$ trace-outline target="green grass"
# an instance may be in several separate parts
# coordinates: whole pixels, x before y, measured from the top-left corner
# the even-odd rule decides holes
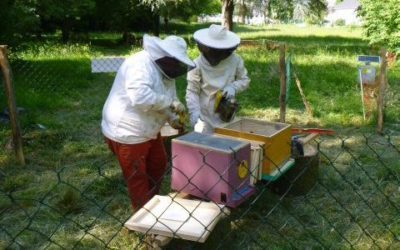
[[[230,216],[220,222],[204,245],[175,239],[169,246],[170,249],[182,248],[207,249],[220,248],[242,249],[323,248],[346,249],[352,247],[358,249],[399,247],[392,234],[400,234],[399,214],[400,194],[398,190],[400,175],[399,157],[400,63],[389,69],[389,84],[386,101],[385,127],[386,137],[375,135],[375,118],[363,120],[360,92],[357,77],[356,55],[378,53],[376,48],[371,48],[362,38],[360,28],[346,28],[300,27],[283,25],[261,27],[237,26],[237,31],[243,40],[263,40],[285,42],[292,56],[293,70],[299,77],[306,97],[314,112],[313,117],[308,117],[293,78],[287,108],[287,122],[297,126],[334,128],[337,135],[318,139],[321,161],[318,183],[306,197],[282,197],[269,191],[267,184],[258,186],[257,196],[233,211]],[[74,43],[63,45],[54,42],[30,43],[21,46],[10,55],[15,83],[17,105],[25,109],[19,114],[24,141],[24,150],[27,166],[17,166],[12,152],[6,149],[11,133],[7,124],[0,123],[0,146],[6,150],[0,150],[0,248],[75,248],[84,249],[103,248],[128,249],[139,246],[144,236],[126,230],[122,224],[132,215],[120,169],[103,142],[100,130],[101,111],[115,74],[90,74],[90,58],[114,55],[127,55],[141,49],[137,46],[121,45],[118,34],[97,33],[90,36],[90,43]],[[238,96],[240,107],[239,115],[272,121],[279,120],[279,83],[278,52],[261,46],[241,46],[237,52],[244,60],[251,79],[250,88]],[[171,24],[170,33],[181,35],[190,41],[189,56],[194,58],[200,54],[190,38],[194,30],[208,25]],[[177,80],[178,96],[184,100],[186,82],[183,77]],[[170,193],[169,172],[162,188],[162,194]],[[0,92],[0,106],[5,107],[5,96]]]

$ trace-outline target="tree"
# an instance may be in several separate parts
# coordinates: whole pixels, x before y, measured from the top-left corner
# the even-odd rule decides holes
[[[170,17],[180,19],[186,21],[190,21],[190,19],[200,15],[209,14],[215,14],[220,13],[221,9],[221,5],[219,0],[186,0],[181,2],[178,4],[168,6],[170,11]]]
[[[238,14],[240,18],[240,22],[243,23],[245,23],[245,19],[246,17],[249,13],[248,5],[246,1],[244,0],[239,0],[237,4]]]
[[[17,40],[33,34],[36,34],[39,30],[40,23],[40,19],[35,14],[36,0],[2,0],[0,3],[0,43],[7,44],[12,44]]]
[[[153,31],[154,35],[159,36],[160,30],[160,16],[161,12],[164,12],[164,14],[168,15],[168,8],[170,5],[179,4],[179,3],[184,0],[175,0],[177,1],[169,0],[141,0],[141,3],[146,6],[150,7],[153,14],[153,22],[154,26]]]
[[[400,0],[374,1],[376,0],[360,0],[361,7],[359,12],[359,14],[363,20],[364,34],[368,37],[370,44],[383,46],[395,53],[400,53],[400,16],[398,12],[400,4]]]
[[[301,21],[308,21],[312,20],[311,23],[321,23],[326,13],[327,7],[325,0],[238,0],[239,10],[240,10],[242,5],[245,5],[246,9],[246,15],[252,16],[253,15],[260,15],[265,17],[266,24],[269,20],[267,19],[276,19],[282,21],[290,21],[294,20]]]
[[[229,30],[233,30],[233,20],[234,4],[234,0],[221,0],[222,2],[222,19],[221,24]]]
[[[207,14],[216,14],[220,12],[221,6],[219,0],[186,0],[181,2],[178,4],[168,4],[163,8],[161,8],[161,16],[163,17],[164,21],[165,32],[169,31],[168,30],[168,23],[169,19],[174,18],[182,20],[186,22],[190,22],[192,20],[197,18],[197,16]]]
[[[62,41],[67,42],[73,29],[77,27],[82,27],[83,23],[81,20],[90,14],[91,14],[95,7],[95,0],[65,0],[61,1],[57,0],[37,0],[37,13],[41,18],[43,22],[52,22],[58,26],[62,32]]]
[[[153,15],[150,7],[141,5],[139,0],[116,0],[112,1],[106,0],[96,0],[96,7],[93,16],[91,17],[92,27],[90,28],[97,30],[108,30],[120,32],[122,33],[122,40],[125,44],[129,44],[135,39],[130,32],[131,30],[140,31],[147,31],[152,28],[153,18],[152,20]]]
[[[157,36],[159,33],[160,24],[159,21],[161,16],[164,20],[166,29],[168,29],[168,23],[170,18],[177,18],[185,21],[189,21],[191,17],[205,13],[210,14],[216,13],[216,9],[219,5],[217,0],[140,0],[141,4],[150,7],[153,13],[154,17],[155,27],[154,32]]]
[[[293,19],[294,7],[293,0],[271,0],[271,3],[270,3],[272,11],[273,17],[274,18],[283,21],[288,22],[288,21]]]
[[[325,0],[310,0],[307,2],[307,6],[308,12],[307,10],[309,20],[313,20],[316,22],[321,23],[323,20],[327,12],[327,4]]]

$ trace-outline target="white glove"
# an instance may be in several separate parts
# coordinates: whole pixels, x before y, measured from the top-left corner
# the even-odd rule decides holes
[[[172,112],[176,113],[180,113],[185,111],[185,106],[180,102],[175,100],[175,101],[172,102],[170,106],[170,107],[172,111]]]
[[[235,96],[235,92],[236,92],[234,87],[228,85],[228,86],[225,87],[222,92],[222,96],[226,96],[227,98],[231,98]]]

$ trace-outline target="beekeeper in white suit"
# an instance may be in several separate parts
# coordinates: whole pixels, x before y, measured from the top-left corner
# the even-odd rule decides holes
[[[202,55],[195,59],[196,68],[188,72],[187,79],[188,83],[186,93],[186,101],[190,116],[190,121],[196,132],[205,133],[209,134],[213,132],[215,127],[223,123],[219,116],[214,110],[214,104],[217,91],[221,90],[223,95],[229,98],[233,97],[240,92],[248,88],[250,80],[247,75],[247,71],[240,56],[234,53],[240,43],[240,39],[237,35],[220,25],[213,24],[208,28],[199,30],[194,33],[194,38]]]
[[[127,58],[121,66],[118,71],[111,90],[103,108],[101,127],[106,142],[111,150],[117,157],[124,176],[133,209],[143,206],[153,195],[157,194],[166,168],[167,160],[163,142],[159,132],[167,120],[177,130],[182,127],[176,114],[185,110],[184,106],[178,99],[176,95],[175,78],[186,73],[188,68],[192,68],[196,65],[188,57],[186,51],[187,47],[186,43],[182,38],[175,36],[170,36],[162,40],[156,37],[145,35],[143,39],[143,50]]]

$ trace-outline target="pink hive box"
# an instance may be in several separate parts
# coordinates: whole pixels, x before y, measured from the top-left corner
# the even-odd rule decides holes
[[[236,207],[254,193],[254,188],[250,186],[250,177],[249,173],[251,146],[248,142],[225,138],[214,135],[207,135],[193,132],[172,140],[172,176],[171,185],[173,190],[190,194],[203,199],[210,200],[220,204],[224,204],[230,207]]]

